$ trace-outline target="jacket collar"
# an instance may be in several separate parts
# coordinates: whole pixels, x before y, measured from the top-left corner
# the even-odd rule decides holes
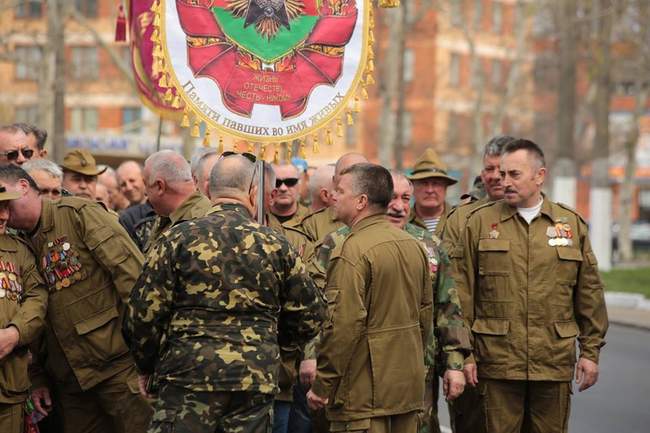
[[[190,215],[190,217],[195,217],[192,212],[195,208],[195,206],[205,197],[198,191],[196,191],[192,194],[173,212],[168,217],[172,225],[175,225],[176,223],[187,215]]]
[[[40,219],[39,224],[34,234],[41,233],[45,233],[49,231],[53,228],[54,224],[54,209],[55,205],[52,201],[45,199],[41,199],[42,206]]]
[[[503,222],[511,218],[517,214],[517,208],[509,205],[503,200],[500,200],[500,221]],[[541,209],[540,214],[546,216],[553,221],[555,221],[554,213],[553,212],[553,208],[550,201],[546,195],[542,193],[543,200]]]
[[[389,224],[385,218],[385,214],[381,213],[366,217],[354,224],[351,230],[353,234],[354,233],[358,232],[368,227],[376,224],[381,223]]]

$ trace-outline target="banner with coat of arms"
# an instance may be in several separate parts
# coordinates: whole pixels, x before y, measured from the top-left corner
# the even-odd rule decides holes
[[[372,8],[370,0],[155,0],[150,8],[154,15],[152,40],[158,69],[162,72],[157,84],[170,95],[172,105],[185,108],[181,126],[192,128],[192,135],[197,137],[202,129],[205,136],[204,144],[209,145],[211,134],[218,134],[221,148],[224,136],[253,143],[276,144],[300,139],[303,143],[310,137],[317,152],[319,130],[326,130],[326,141],[330,144],[332,131],[342,137],[343,122],[352,123],[352,112],[359,112],[360,100],[367,98],[366,86],[373,83]]]

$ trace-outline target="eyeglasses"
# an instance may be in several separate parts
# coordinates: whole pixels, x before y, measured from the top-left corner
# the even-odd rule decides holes
[[[24,158],[29,159],[33,156],[34,152],[34,150],[30,149],[16,149],[18,150],[13,150],[9,151],[1,152],[0,153],[3,157],[10,161],[14,161],[18,159],[19,155],[19,153],[23,155]]]
[[[221,158],[221,159],[234,155],[239,155],[243,156],[249,160],[250,162],[254,163],[258,160],[256,156],[252,154],[247,152],[241,153],[242,154],[232,151],[226,151],[222,153]]]
[[[292,187],[296,185],[298,183],[299,179],[295,178],[286,178],[284,179],[276,179],[275,184],[275,188],[280,188],[281,185],[284,184],[288,187]]]

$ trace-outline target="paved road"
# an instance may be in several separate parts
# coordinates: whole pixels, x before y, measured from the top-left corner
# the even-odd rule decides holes
[[[572,409],[569,433],[650,433],[650,332],[613,325],[609,329],[607,339],[608,343],[602,350],[600,379],[595,387],[583,393],[577,393],[572,400]],[[440,404],[441,425],[449,426],[449,419],[445,404]]]

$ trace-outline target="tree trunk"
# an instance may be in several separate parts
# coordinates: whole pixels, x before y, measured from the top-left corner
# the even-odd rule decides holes
[[[65,151],[65,53],[64,35],[65,15],[65,5],[64,0],[49,0],[47,5],[48,31],[48,39],[51,50],[49,54],[48,64],[53,68],[51,76],[51,110],[48,114],[51,120],[46,123],[49,129],[48,131],[52,152],[52,159],[58,162],[62,162]]]
[[[575,23],[577,9],[576,0],[566,0],[557,3],[556,15],[558,24],[559,54],[558,96],[557,101],[557,120],[558,124],[557,135],[557,161],[554,168],[553,199],[575,208],[576,200],[576,176],[577,172],[575,160],[574,130],[575,126],[576,96],[577,33]]]
[[[594,251],[599,261],[600,269],[607,270],[611,269],[612,234],[612,195],[609,177],[609,122],[611,91],[611,61],[610,42],[612,26],[612,14],[606,12],[610,2],[609,0],[598,0],[596,4],[598,8],[595,18],[598,22],[598,31],[596,39],[597,46],[595,64],[595,77],[597,86],[594,110],[594,115],[596,131],[593,153],[590,200],[591,229],[590,233]]]

